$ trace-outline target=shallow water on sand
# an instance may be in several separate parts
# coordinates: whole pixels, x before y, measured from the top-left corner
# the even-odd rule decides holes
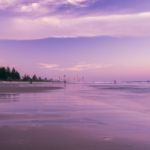
[[[119,84],[115,85],[111,84],[68,84],[65,89],[51,90],[39,93],[26,93],[14,94],[10,93],[4,94],[0,94],[0,135],[2,135],[6,138],[0,137],[0,148],[2,145],[6,150],[12,147],[5,147],[7,144],[15,147],[19,149],[21,147],[17,147],[19,141],[20,135],[25,132],[29,134],[22,138],[23,142],[21,141],[23,147],[30,145],[31,150],[36,146],[35,141],[38,143],[39,139],[35,140],[35,138],[43,135],[45,139],[44,142],[48,140],[47,147],[58,145],[66,138],[67,139],[63,143],[66,147],[69,139],[72,144],[71,148],[66,149],[72,149],[79,142],[81,146],[74,148],[77,150],[85,150],[83,149],[98,150],[101,148],[108,150],[118,150],[116,149],[125,150],[135,150],[150,150],[150,84]],[[17,138],[12,145],[8,131],[10,131]],[[58,150],[64,148],[63,147],[52,148]],[[30,137],[30,144],[25,142],[27,142],[28,137]],[[52,144],[48,139],[55,140]],[[49,134],[55,134],[55,138],[52,136]],[[74,144],[74,140],[79,141]]]

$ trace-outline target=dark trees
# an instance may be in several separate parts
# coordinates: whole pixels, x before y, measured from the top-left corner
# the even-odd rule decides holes
[[[14,68],[11,70],[8,66],[7,68],[3,67],[0,67],[0,80],[7,80],[5,81],[10,80],[20,80],[20,76],[19,72],[14,69],[16,68]]]
[[[10,69],[9,67],[0,67],[0,80],[3,81],[42,81],[40,82],[44,81],[48,81],[46,77],[45,80],[40,77],[37,77],[34,73],[33,77],[29,77],[31,76],[25,74],[23,77],[21,77],[19,72],[14,68]]]

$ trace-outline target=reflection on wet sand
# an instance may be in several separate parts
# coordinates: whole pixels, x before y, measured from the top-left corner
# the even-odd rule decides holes
[[[0,93],[0,103],[4,103],[15,102],[17,101],[17,94],[5,93]]]
[[[98,150],[102,149],[107,150],[138,150],[144,146],[134,142],[134,146],[131,141],[129,141],[123,139],[121,140],[116,138],[112,139],[107,137],[101,137],[97,138],[92,135],[87,134],[87,132],[80,130],[74,129],[70,129],[66,126],[53,125],[49,125],[47,126],[31,126],[11,127],[4,127],[0,128],[1,135],[0,138],[0,142],[1,148],[5,148],[3,149],[8,150],[14,149],[19,150],[19,149],[24,150],[28,149],[29,150],[34,150],[32,149],[40,150],[44,149],[45,150],[51,150],[49,149],[56,150],[85,150],[83,149],[90,150]],[[143,147],[146,148],[146,146]]]
[[[14,95],[1,93],[0,96],[0,101],[10,100],[8,103],[0,102],[0,148],[4,150],[34,150],[32,149],[41,150],[86,150],[139,150],[150,150],[150,132],[149,128],[150,124],[150,118],[149,120],[150,111],[148,111],[150,94],[144,91],[139,93],[132,92],[136,89],[127,92],[126,85],[120,85],[126,90],[119,90],[111,85],[102,85],[92,86],[77,84],[73,85],[69,85],[64,89],[50,91],[50,90],[44,92],[20,93]],[[147,85],[137,86],[142,91],[143,86],[148,89],[150,89]],[[12,98],[16,103],[10,103]],[[133,89],[134,85],[128,86]]]

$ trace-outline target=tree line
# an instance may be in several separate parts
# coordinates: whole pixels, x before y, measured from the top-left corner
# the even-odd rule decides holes
[[[40,78],[42,77],[36,77],[38,76],[34,75],[32,77],[28,75],[25,74],[25,75],[21,77],[20,73],[13,67],[12,69],[8,67],[0,67],[0,80],[3,81],[47,81],[46,77],[45,79]]]

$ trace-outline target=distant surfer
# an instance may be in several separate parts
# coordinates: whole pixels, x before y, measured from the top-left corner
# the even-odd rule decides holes
[[[64,87],[66,88],[67,81],[66,80],[66,75],[64,75]]]
[[[117,84],[117,82],[118,81],[114,80],[114,84]]]
[[[33,82],[32,78],[31,80],[30,78],[30,84],[34,83]]]

